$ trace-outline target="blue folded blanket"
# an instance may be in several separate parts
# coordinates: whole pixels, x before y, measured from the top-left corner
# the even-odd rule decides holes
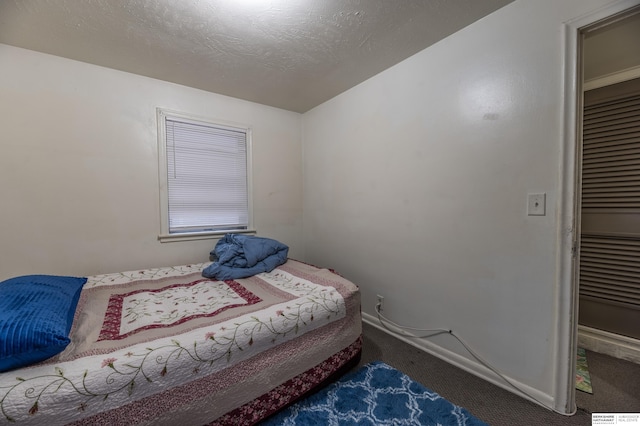
[[[268,272],[287,261],[289,247],[282,243],[272,239],[238,234],[227,234],[219,240],[210,254],[216,257],[216,261],[203,270],[202,276],[222,280],[244,278],[263,272]]]

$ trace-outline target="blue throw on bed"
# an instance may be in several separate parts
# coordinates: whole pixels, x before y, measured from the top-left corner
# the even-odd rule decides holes
[[[203,270],[202,276],[222,280],[244,278],[263,272],[268,272],[286,262],[288,254],[288,246],[275,240],[267,238],[235,234],[226,234],[216,245],[211,254],[216,257],[216,261]]]

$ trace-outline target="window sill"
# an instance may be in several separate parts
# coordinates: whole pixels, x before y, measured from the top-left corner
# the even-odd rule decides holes
[[[186,233],[164,234],[159,234],[158,239],[161,243],[187,241],[200,240],[219,239],[226,234],[230,233],[237,234],[250,234],[254,235],[258,232],[254,229],[246,229],[248,230],[225,231],[198,232]]]

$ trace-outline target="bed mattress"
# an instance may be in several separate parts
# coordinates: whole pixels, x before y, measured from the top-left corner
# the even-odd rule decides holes
[[[85,424],[90,425],[143,424],[155,425],[252,424],[294,401],[359,357],[361,348],[360,295],[357,286],[333,272],[289,259],[285,264],[269,272],[242,279],[219,281],[202,278],[201,273],[208,263],[90,276],[81,293],[70,336],[71,342],[63,352],[51,359],[29,367],[0,373],[0,424],[35,425]]]

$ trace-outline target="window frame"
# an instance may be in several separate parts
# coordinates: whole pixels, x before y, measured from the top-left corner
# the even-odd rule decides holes
[[[159,193],[160,215],[160,231],[158,238],[160,242],[185,241],[207,239],[216,239],[225,234],[229,233],[256,234],[253,223],[252,144],[252,129],[247,125],[193,115],[157,107],[158,159]],[[166,119],[173,119],[196,124],[242,131],[246,133],[246,156],[248,225],[246,229],[178,232],[170,233],[169,228],[169,204],[168,181],[168,167]]]

